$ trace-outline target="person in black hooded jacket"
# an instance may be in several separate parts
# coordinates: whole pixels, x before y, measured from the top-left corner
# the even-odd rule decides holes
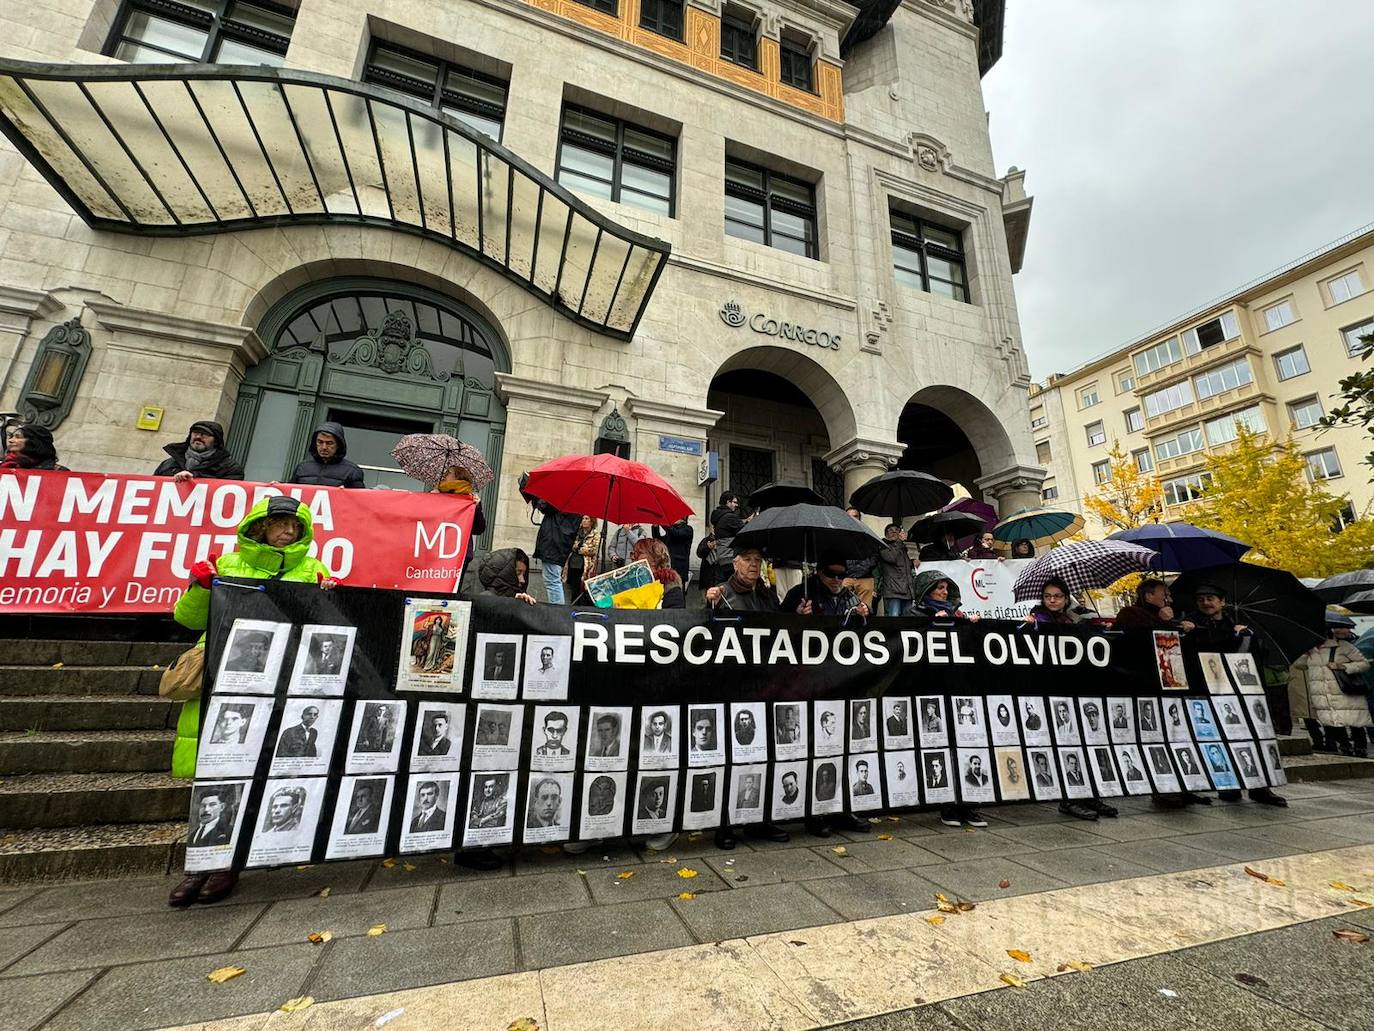
[[[346,458],[347,444],[342,425],[335,422],[322,422],[313,433],[307,451],[307,457],[297,465],[288,482],[308,485],[350,488],[365,488],[364,474],[359,466]]]
[[[5,452],[0,462],[0,468],[8,468],[69,471],[57,462],[57,455],[51,431],[45,427],[34,425],[21,425],[11,424],[6,430]]]
[[[225,437],[223,427],[217,422],[202,420],[192,423],[185,441],[166,445],[163,449],[168,456],[154,469],[154,475],[171,476],[179,482],[199,478],[243,480],[244,469],[225,448]]]

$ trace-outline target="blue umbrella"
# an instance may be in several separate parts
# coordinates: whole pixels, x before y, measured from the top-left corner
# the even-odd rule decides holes
[[[1180,572],[1239,561],[1252,547],[1230,536],[1181,522],[1177,523],[1152,524],[1115,533],[1107,539],[1134,543],[1154,550],[1161,555],[1161,568]]]
[[[994,539],[1005,542],[1031,541],[1037,552],[1069,537],[1084,527],[1083,517],[1072,512],[1041,509],[1023,509],[998,523],[993,529]]]

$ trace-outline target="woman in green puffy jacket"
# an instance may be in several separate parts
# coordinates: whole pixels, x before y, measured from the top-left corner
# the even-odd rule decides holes
[[[237,550],[220,557],[212,556],[192,567],[192,582],[175,607],[174,619],[190,629],[205,631],[208,625],[211,585],[214,577],[270,579],[316,583],[325,591],[337,585],[326,565],[307,554],[313,539],[313,521],[308,507],[290,496],[274,496],[260,500],[239,525]],[[195,775],[200,723],[200,699],[185,701],[179,716],[171,770],[174,777],[189,778]],[[195,902],[212,903],[227,897],[237,882],[237,872],[191,874],[170,894],[169,905],[182,908]],[[196,646],[204,648],[204,632]]]

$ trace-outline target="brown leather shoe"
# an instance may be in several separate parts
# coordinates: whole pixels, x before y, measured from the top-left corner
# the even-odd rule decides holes
[[[207,873],[189,875],[173,889],[168,898],[168,905],[174,908],[187,908],[196,901],[209,877]]]
[[[222,900],[231,894],[239,879],[239,873],[230,871],[223,871],[209,874],[195,901],[201,904],[212,904]]]

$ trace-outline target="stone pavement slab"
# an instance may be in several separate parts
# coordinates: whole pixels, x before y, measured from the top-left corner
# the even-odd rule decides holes
[[[1157,872],[1169,872],[1198,869],[1226,864],[1232,861],[1220,854],[1192,846],[1179,839],[1157,839],[1149,840],[1111,843],[1095,846],[1096,851],[1107,854],[1127,863],[1137,864]]]
[[[1025,847],[1006,837],[988,830],[960,830],[953,833],[941,834],[921,842],[921,846],[941,856],[948,861],[973,860],[1008,855],[1023,851]]]
[[[1233,861],[1246,861],[1288,855],[1300,850],[1291,845],[1270,841],[1238,831],[1226,830],[1187,835],[1176,839],[1180,843],[1222,855]]]
[[[784,882],[801,881],[824,877],[842,876],[848,871],[839,861],[832,862],[826,856],[827,849],[814,850],[805,847],[754,852],[718,853],[717,857],[706,858],[706,862],[725,883],[734,888]]]
[[[441,886],[434,916],[435,925],[516,916],[578,908],[590,905],[591,899],[584,876],[572,871],[487,880],[463,881]]]
[[[850,863],[856,860],[869,870],[913,868],[945,862],[944,857],[919,845],[897,837],[885,841],[875,837],[865,841],[846,842],[847,857],[837,857],[836,861],[841,865],[848,867]],[[824,857],[830,849],[820,848],[815,850]]]
[[[16,1003],[0,1006],[0,1031],[31,1031],[42,1024],[44,1020],[98,976],[98,972],[88,970],[32,975],[26,977],[0,980],[0,994]]]
[[[810,881],[805,883],[806,890],[831,909],[839,913],[848,921],[934,909],[934,894],[944,890],[926,877],[905,869],[855,874],[839,878]]]
[[[1102,844],[1106,838],[1096,833],[1096,827],[1100,822],[1074,821],[1075,826],[1064,823],[1062,819],[1057,824],[1006,828],[996,831],[999,835],[1011,840],[1026,849],[1035,850],[1050,850]]]
[[[1349,847],[1359,843],[1355,838],[1323,828],[1313,827],[1310,822],[1296,821],[1289,823],[1244,828],[1241,832],[1245,836],[1276,844],[1287,846],[1289,852],[1300,851],[1310,852]]]
[[[1019,862],[1023,865],[1048,875],[1065,884],[1080,885],[1148,875],[1157,872],[1146,866],[1094,848],[1071,848],[1024,855],[1019,857]]]
[[[0,935],[0,971],[58,934],[65,928],[65,923],[37,924],[10,928]]]
[[[693,944],[695,939],[681,919],[665,901],[660,899],[591,909],[519,917],[517,924],[523,962],[526,969],[538,969]]]
[[[673,899],[669,902],[700,941],[713,941],[821,925],[838,921],[841,917],[798,884],[776,884],[744,888],[727,893],[706,893],[689,900]]]
[[[385,933],[375,938],[364,937],[333,941],[305,991],[318,1000],[335,999],[511,973],[517,969],[513,920],[496,920]]]
[[[667,898],[686,890],[701,892],[726,889],[727,885],[706,863],[699,860],[692,860],[674,864],[662,863],[593,869],[588,869],[585,880],[597,905],[611,905],[653,898]],[[678,869],[697,870],[697,876],[685,879],[678,875]],[[631,873],[632,877],[620,878],[623,873]]]
[[[1127,842],[1157,840],[1161,838],[1162,833],[1157,825],[1146,822],[1135,815],[1129,815],[1116,818],[1107,818],[1094,821],[1073,821],[1095,836],[1119,842]]]
[[[425,926],[429,923],[437,890],[433,885],[412,887],[321,898],[317,896],[273,904],[244,940],[243,948],[299,942],[312,932],[330,931],[335,938],[362,935],[375,925],[385,924],[390,931]]]
[[[972,901],[1000,898],[1063,887],[1065,883],[1057,878],[1029,867],[1007,856],[969,862],[951,863],[922,868],[921,875],[940,885],[941,890],[952,897],[956,895]],[[1000,887],[1003,880],[1010,882],[1007,888]]]
[[[1374,843],[1374,818],[1326,817],[1309,821],[1304,825],[1316,830],[1330,831],[1363,844]]]

